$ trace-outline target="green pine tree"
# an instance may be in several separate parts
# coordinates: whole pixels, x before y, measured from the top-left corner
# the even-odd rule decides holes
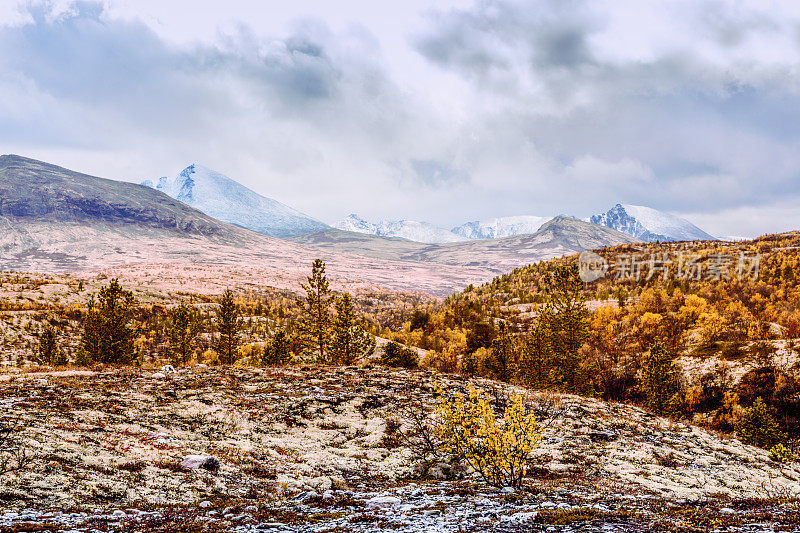
[[[380,358],[380,364],[391,367],[413,369],[418,367],[419,361],[419,357],[416,351],[392,340],[383,347],[383,352]]]
[[[82,340],[82,347],[85,352],[86,357],[81,357],[82,361],[90,360],[96,362],[115,364],[129,364],[135,359],[135,350],[134,341],[138,330],[130,325],[135,300],[132,292],[123,290],[117,279],[113,279],[108,286],[100,289],[97,301],[91,296],[89,300],[89,308],[83,322],[84,330]]]
[[[174,308],[170,313],[168,324],[169,352],[174,363],[182,365],[186,365],[190,360],[194,351],[196,341],[201,329],[201,325],[197,311],[185,303],[181,303],[178,307]]]
[[[40,364],[55,366],[59,366],[67,364],[66,357],[59,347],[57,342],[56,333],[53,327],[47,322],[39,333],[38,362]]]
[[[674,410],[672,401],[679,388],[678,377],[678,371],[668,352],[665,348],[661,340],[656,340],[650,347],[649,351],[643,355],[641,369],[641,388],[645,395],[649,408],[657,414],[666,415],[672,414]]]
[[[240,312],[239,307],[235,300],[233,292],[228,288],[223,294],[216,313],[216,326],[217,334],[214,346],[222,364],[231,365],[237,360],[238,355],[240,324]]]
[[[305,350],[319,363],[329,363],[329,355],[328,350],[331,338],[331,321],[329,309],[331,300],[331,292],[325,272],[325,264],[321,259],[315,259],[312,265],[312,274],[307,279],[309,284],[300,284],[307,294],[305,299],[298,299],[297,301],[302,313],[297,325],[300,334],[300,338]]]
[[[292,360],[292,355],[290,347],[289,339],[284,330],[280,330],[275,333],[267,346],[265,346],[262,358],[262,364],[269,366],[280,366],[290,364]]]
[[[735,424],[735,429],[737,436],[743,443],[765,449],[769,449],[785,440],[786,436],[781,430],[778,423],[770,411],[769,407],[764,402],[760,396],[753,402],[752,406],[746,409],[739,420]]]
[[[528,387],[540,389],[550,387],[553,381],[553,375],[556,371],[553,361],[552,333],[549,328],[549,322],[545,320],[537,320],[522,346],[521,361],[519,366],[518,377],[521,382]]]
[[[376,343],[374,336],[365,330],[358,323],[350,295],[346,293],[336,301],[336,315],[333,325],[333,332],[329,350],[331,362],[342,365],[352,365],[360,358],[371,355],[374,351]]]
[[[501,322],[497,336],[492,342],[491,347],[491,354],[487,359],[485,363],[487,369],[491,374],[494,379],[505,382],[510,382],[515,375],[517,366],[517,344],[508,327],[505,323]]]
[[[551,334],[551,343],[554,367],[558,372],[559,386],[569,392],[592,392],[586,388],[590,386],[581,367],[580,349],[588,337],[588,311],[583,293],[583,282],[579,279],[577,263],[552,267],[545,277],[545,291],[548,296],[548,301],[540,311],[539,320],[544,321]]]

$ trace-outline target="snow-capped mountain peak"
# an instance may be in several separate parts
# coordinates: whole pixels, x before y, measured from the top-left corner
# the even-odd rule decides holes
[[[713,240],[716,239],[693,224],[689,221],[671,214],[648,207],[628,204],[617,204],[607,212],[590,217],[589,221],[593,223],[603,225],[617,230],[637,238],[644,242],[667,241]]]
[[[191,164],[174,177],[161,177],[155,186],[151,180],[145,180],[142,184],[156,189],[217,219],[267,235],[284,238],[314,232],[327,228],[327,225],[275,200],[262,196],[228,177],[198,164]]]

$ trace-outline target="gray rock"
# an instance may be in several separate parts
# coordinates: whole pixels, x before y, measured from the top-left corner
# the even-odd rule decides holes
[[[187,455],[181,463],[181,466],[186,469],[202,469],[211,472],[217,472],[220,465],[219,461],[214,456],[200,455]]]

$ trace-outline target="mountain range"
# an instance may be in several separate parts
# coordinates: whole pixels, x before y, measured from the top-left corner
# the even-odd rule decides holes
[[[313,233],[331,228],[327,224],[275,200],[261,195],[220,173],[198,164],[192,164],[173,177],[162,177],[155,183],[148,179],[141,184],[160,191],[177,200],[219,220],[266,235],[285,239]],[[447,229],[427,222],[403,219],[370,222],[354,213],[332,226],[340,230],[384,237],[396,237],[420,243],[437,244],[499,238],[536,233],[550,217],[530,215],[511,216],[472,221]],[[611,228],[631,236],[642,242],[715,239],[685,219],[647,207],[627,204],[617,204],[606,212],[590,217],[586,221]]]
[[[494,218],[481,221],[474,221],[465,223],[450,230],[455,234],[470,239],[489,239],[506,237],[523,234],[529,234],[537,232],[545,222],[551,219],[546,217],[527,215],[513,216]]]
[[[558,216],[545,223],[535,233],[492,239],[473,240],[458,242],[425,244],[395,237],[388,237],[340,230],[334,228],[311,234],[295,237],[294,241],[321,251],[335,251],[361,255],[395,261],[415,261],[486,268],[496,274],[503,273],[523,265],[591,249],[620,244],[637,242],[635,238],[612,229],[570,217]]]
[[[612,229],[562,216],[547,223],[536,233],[503,238],[434,244],[328,229],[297,237],[292,241],[270,237],[216,219],[152,187],[92,176],[14,154],[0,157],[0,270],[55,272],[93,272],[181,292],[217,291],[229,285],[248,288],[263,286],[297,290],[314,258],[324,259],[334,286],[345,287],[354,292],[384,289],[444,296],[522,265],[586,249],[629,242],[635,239]],[[195,167],[182,178],[194,181],[200,172]],[[162,187],[174,193],[176,185],[167,179]],[[185,188],[193,193],[204,190],[194,186]]]
[[[449,230],[429,223],[410,220],[382,220],[376,223],[369,222],[356,214],[352,214],[333,225],[336,229],[385,237],[395,237],[423,243],[435,244],[473,240],[501,238],[515,235],[535,233],[550,218],[534,216],[517,216],[494,218],[481,221],[472,221],[453,228]]]
[[[395,220],[372,223],[355,214],[351,214],[333,226],[337,229],[383,237],[395,237],[422,243],[445,243],[492,239],[535,233],[551,218],[531,215],[511,216],[468,222],[448,230],[429,223],[410,220]],[[715,238],[683,218],[647,207],[624,204],[617,204],[605,213],[592,216],[584,221],[617,230],[634,238],[639,242],[709,240],[715,240]]]

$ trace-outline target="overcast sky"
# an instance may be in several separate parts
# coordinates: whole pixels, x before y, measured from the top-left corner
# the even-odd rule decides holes
[[[137,182],[174,174],[193,162],[206,165],[262,193],[331,223],[354,211],[368,219],[411,218],[451,227],[469,220],[519,214],[590,216],[621,202],[650,206],[684,216],[712,234],[749,236],[800,228],[800,2],[591,0],[507,1],[419,1],[125,0],[90,2],[0,0],[0,152],[34,157],[96,175]]]

